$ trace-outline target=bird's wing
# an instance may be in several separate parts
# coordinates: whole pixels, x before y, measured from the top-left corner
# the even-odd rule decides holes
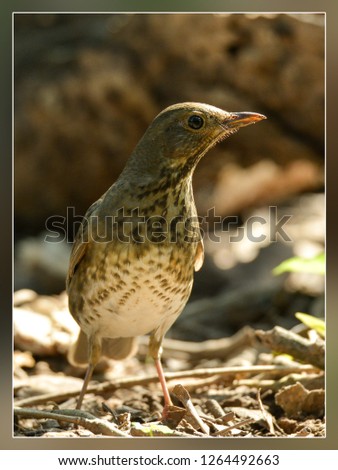
[[[89,239],[89,231],[90,217],[97,208],[102,202],[102,197],[89,207],[81,224],[75,238],[71,253],[69,265],[66,282],[67,291],[70,284],[72,278],[79,264],[83,258],[85,254],[88,247]]]
[[[204,246],[202,238],[198,243],[197,246],[195,255],[194,266],[195,271],[199,271],[201,268],[203,264],[204,260]]]

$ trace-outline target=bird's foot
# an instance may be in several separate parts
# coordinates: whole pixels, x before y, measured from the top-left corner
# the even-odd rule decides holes
[[[184,408],[178,407],[172,404],[165,404],[164,409],[163,407],[161,422],[171,428],[176,428],[180,421],[182,420],[186,413],[186,411]]]

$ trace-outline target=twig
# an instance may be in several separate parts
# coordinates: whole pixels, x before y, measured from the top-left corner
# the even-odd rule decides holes
[[[14,415],[24,418],[47,419],[53,419],[70,423],[81,426],[89,430],[95,434],[102,434],[108,436],[131,437],[127,434],[126,434],[107,421],[95,417],[86,412],[79,410],[64,410],[48,411],[25,408],[14,408]]]
[[[318,372],[320,373],[307,375],[299,374],[291,374],[284,376],[279,380],[267,379],[261,379],[257,378],[253,379],[244,379],[236,380],[235,385],[238,386],[246,386],[254,388],[259,388],[263,390],[270,389],[277,392],[281,388],[290,385],[295,384],[298,382],[302,384],[308,390],[324,388],[325,384],[325,377],[323,372]]]
[[[208,399],[205,403],[205,405],[207,409],[216,419],[224,417],[226,413],[225,412],[218,402],[214,399]]]
[[[325,366],[325,342],[318,338],[316,342],[312,342],[305,338],[304,338],[297,334],[278,326],[277,326],[268,331],[258,330],[255,334],[257,339],[265,346],[280,353],[286,353],[299,360],[308,364],[311,364],[323,370]]]
[[[229,376],[246,374],[253,375],[266,373],[273,374],[280,374],[285,375],[296,372],[314,372],[318,369],[310,365],[289,366],[269,365],[259,365],[261,366],[238,367],[230,367],[204,368],[185,371],[166,373],[165,376],[168,381],[194,377],[201,378],[206,378],[214,376],[225,377]],[[108,381],[88,387],[87,393],[96,393],[101,394],[114,391],[121,388],[129,388],[140,385],[143,386],[158,382],[158,377],[156,373],[148,376],[138,377],[131,377],[123,378],[113,381]],[[74,390],[63,394],[57,393],[50,393],[27,398],[15,401],[15,405],[19,407],[29,406],[41,404],[51,401],[58,403],[70,398],[78,396],[81,390]]]
[[[186,391],[182,385],[178,384],[174,388],[172,392],[181,402],[199,427],[205,434],[209,435],[210,433],[210,429],[202,420],[199,416],[193,404],[192,403],[189,393]]]
[[[262,413],[264,421],[266,422],[269,431],[272,435],[276,435],[275,434],[273,419],[272,415],[264,408],[261,398],[260,393],[260,389],[258,389],[257,394],[257,399],[259,406],[260,409]]]
[[[231,430],[236,429],[241,426],[253,423],[256,421],[252,418],[247,418],[240,422],[227,427],[227,428],[221,430],[214,433],[213,436],[222,436],[228,434]]]
[[[206,378],[197,379],[193,378],[189,379],[189,378],[185,379],[181,378],[176,380],[171,380],[170,383],[170,387],[172,387],[176,384],[174,383],[179,381],[184,387],[188,392],[194,391],[199,388],[203,388],[208,387],[211,385],[220,381],[220,376],[218,375],[214,375]]]
[[[254,336],[254,330],[249,327],[244,327],[231,337],[227,338],[216,339],[199,342],[190,342],[165,338],[162,345],[163,347],[163,352],[162,357],[165,358],[185,359],[191,361],[197,361],[201,359],[225,358],[239,349],[252,344],[252,340]],[[148,337],[141,337],[139,340],[140,350],[141,354],[146,355],[148,354]]]

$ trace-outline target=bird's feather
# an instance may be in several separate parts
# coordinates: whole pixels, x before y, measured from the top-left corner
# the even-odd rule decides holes
[[[102,201],[102,197],[92,204],[87,211],[84,218],[78,231],[72,248],[67,276],[66,283],[67,290],[68,290],[71,280],[77,268],[84,257],[87,250],[90,239],[90,218],[98,207],[99,207]]]
[[[194,268],[196,272],[200,270],[203,264],[204,260],[204,246],[202,238],[198,243],[197,245],[196,254],[195,252]]]

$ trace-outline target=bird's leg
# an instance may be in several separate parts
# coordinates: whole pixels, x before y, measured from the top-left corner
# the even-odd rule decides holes
[[[159,357],[155,359],[155,364],[156,368],[159,378],[163,393],[164,397],[165,404],[165,408],[167,406],[173,405],[169,392],[165,378],[162,366],[160,357]]]
[[[77,402],[76,409],[81,409],[83,399],[85,395],[95,367],[99,360],[101,355],[101,342],[100,337],[99,339],[95,333],[88,339],[88,358],[89,364],[86,373],[81,391]]]
[[[78,409],[80,410],[82,405],[83,399],[86,393],[87,388],[92,376],[95,366],[94,364],[90,363],[89,363],[85,376],[80,394],[77,402],[76,409]]]
[[[159,379],[163,393],[164,399],[164,408],[161,416],[165,419],[168,413],[168,408],[173,405],[169,392],[163,370],[161,362],[161,358],[162,348],[161,349],[162,338],[156,340],[154,333],[150,334],[149,347],[149,352],[151,356],[154,360]]]

